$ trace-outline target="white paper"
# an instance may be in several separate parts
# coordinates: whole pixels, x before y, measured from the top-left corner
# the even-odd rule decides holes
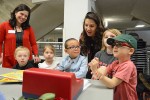
[[[88,79],[84,79],[84,82],[83,91],[88,88],[91,84],[89,80]]]

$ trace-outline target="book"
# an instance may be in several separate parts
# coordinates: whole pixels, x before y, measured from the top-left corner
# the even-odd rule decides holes
[[[16,71],[3,74],[0,75],[0,82],[22,82],[23,80],[23,70],[18,70]]]
[[[10,78],[4,77],[0,77],[0,82],[21,82],[19,80],[15,80]]]

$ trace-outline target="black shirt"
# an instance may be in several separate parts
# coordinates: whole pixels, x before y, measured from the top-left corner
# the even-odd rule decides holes
[[[22,46],[23,44],[23,31],[21,32],[17,32],[16,30],[16,47]]]
[[[24,70],[30,68],[38,68],[38,63],[34,63],[34,60],[29,60],[25,66],[20,67],[18,63],[12,68],[17,69]]]

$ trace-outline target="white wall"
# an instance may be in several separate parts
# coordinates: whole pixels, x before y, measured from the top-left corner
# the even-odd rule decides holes
[[[63,38],[63,42],[66,42],[64,41],[70,38],[75,38],[79,40],[80,35],[83,30],[83,23],[85,16],[87,12],[91,11],[92,7],[95,11],[95,7],[94,4],[95,6],[94,2],[93,4],[94,0],[65,0],[64,5],[64,23]],[[64,51],[63,53],[63,57],[65,55]]]
[[[58,38],[62,38],[63,34],[62,30],[56,30],[54,31],[53,31],[49,33],[42,38],[41,37],[40,42],[58,42]],[[47,41],[47,40],[51,40],[52,41]]]
[[[63,23],[64,7],[64,1],[62,0],[49,0],[51,1],[44,2],[31,13],[31,20],[30,22],[31,24],[34,29],[36,36],[36,38],[37,40],[41,38],[41,37],[49,32],[60,25],[62,23]]]
[[[82,28],[84,18],[86,14],[88,11],[88,5],[89,1],[88,3],[89,0],[65,0],[64,5],[64,40],[68,40],[67,39],[72,37],[73,38],[79,39],[79,37],[82,31],[83,27]]]

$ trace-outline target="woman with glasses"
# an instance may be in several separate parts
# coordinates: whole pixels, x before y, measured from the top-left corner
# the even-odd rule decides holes
[[[95,54],[100,50],[101,50],[102,42],[102,34],[104,31],[104,27],[101,19],[99,19],[98,15],[96,13],[92,12],[88,12],[85,17],[83,25],[83,32],[81,33],[80,40],[79,39],[81,46],[81,55],[88,56],[88,62],[89,62],[93,59]],[[90,68],[86,76],[86,78],[91,78],[92,75],[91,74]]]

